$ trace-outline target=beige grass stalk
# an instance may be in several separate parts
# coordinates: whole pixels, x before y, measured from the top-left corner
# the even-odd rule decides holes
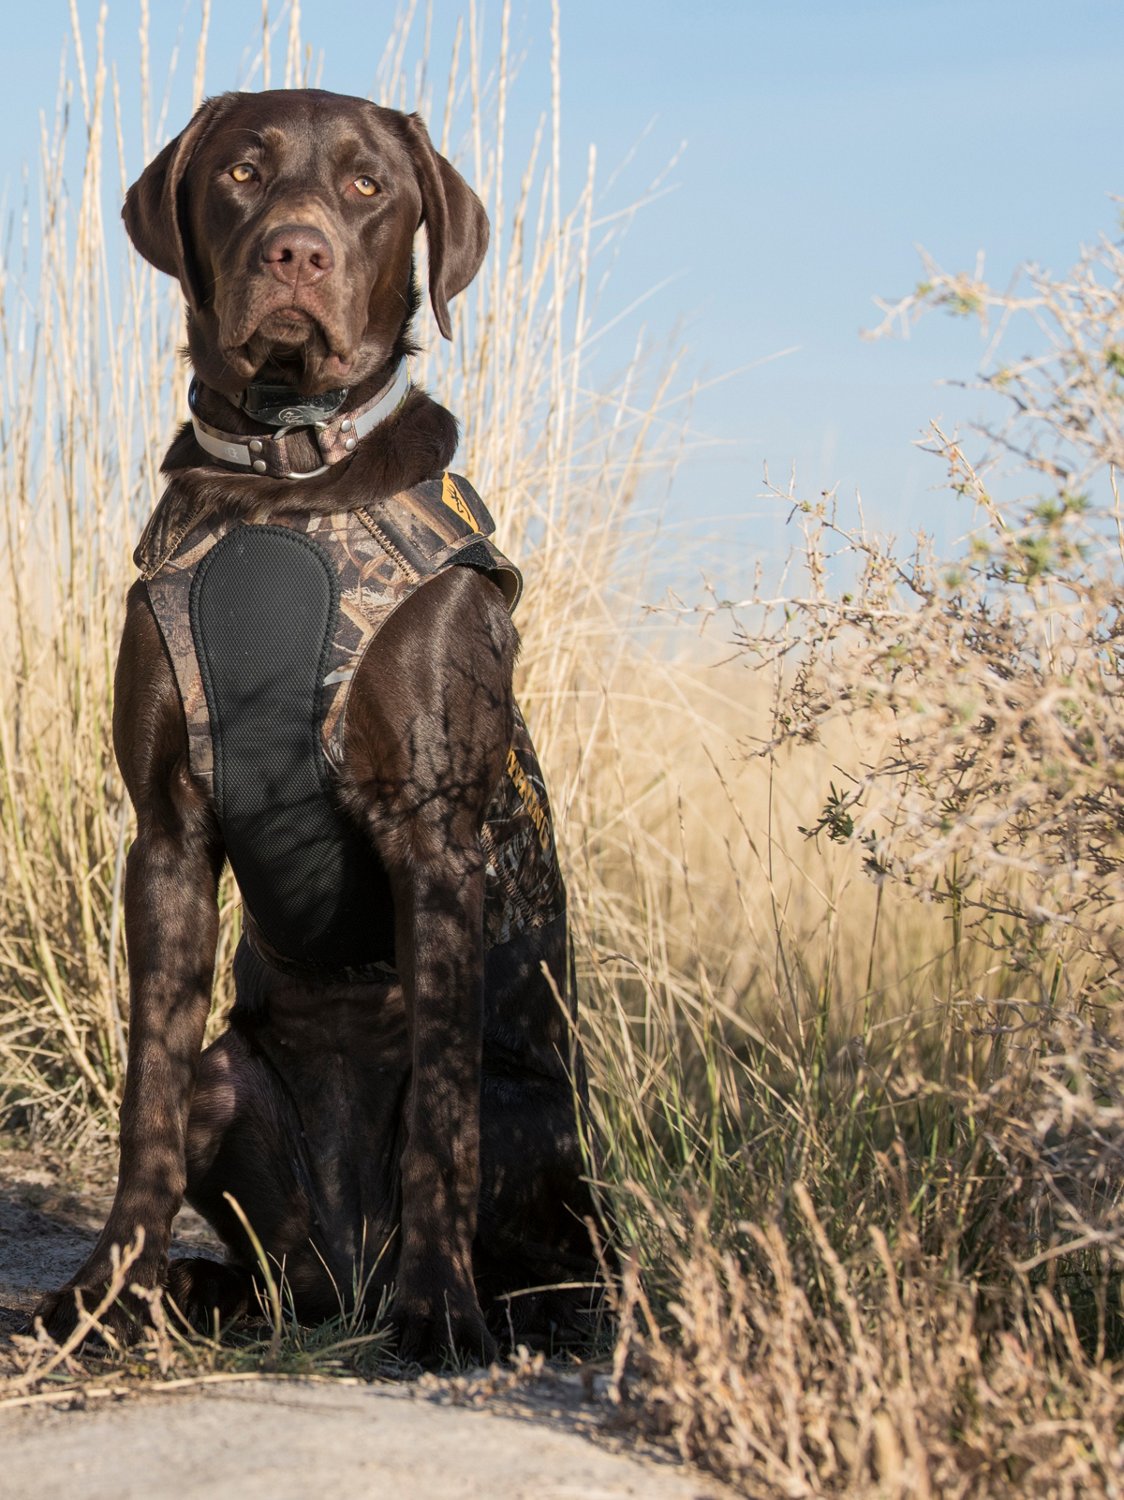
[[[915,564],[929,596],[901,597],[913,564],[826,513],[807,512],[807,588],[754,598],[702,642],[641,606],[648,545],[636,503],[679,454],[690,385],[638,352],[607,390],[594,385],[598,340],[638,303],[613,304],[601,274],[638,207],[605,200],[597,152],[570,204],[562,191],[563,7],[552,4],[542,120],[529,141],[511,140],[511,11],[502,7],[495,69],[475,4],[456,33],[442,112],[433,111],[411,4],[379,67],[380,98],[427,112],[444,149],[462,162],[497,223],[492,262],[454,308],[454,344],[441,345],[425,315],[417,374],[463,421],[458,461],[497,513],[500,542],[526,569],[519,690],[548,771],[567,871],[601,1170],[623,1241],[636,1245],[638,1271],[626,1290],[618,1372],[640,1377],[623,1415],[757,1494],[1089,1494],[1121,1480],[1120,1297],[1121,1046],[1108,1010],[1117,917],[1111,768],[1119,765],[1118,639],[1105,625],[1117,563],[1093,586],[1071,566],[1064,600],[1035,583],[1041,614],[972,633],[939,558]],[[111,673],[134,539],[158,492],[157,460],[185,406],[179,294],[123,247],[115,205],[136,171],[102,26],[89,59],[74,17],[80,159],[63,121],[44,129],[38,206],[24,212],[22,263],[0,266],[0,476],[3,542],[0,659],[0,1101],[4,1123],[86,1149],[111,1142],[127,1024],[120,881],[132,825],[110,752]],[[1073,442],[1072,483],[1118,439],[1119,279],[1088,274],[1062,298],[1061,334],[1083,329],[1076,375],[1053,404],[1035,363],[1003,376],[1027,384],[1030,411]],[[1077,511],[1017,527],[949,444],[954,476],[992,523],[992,571],[1057,557]],[[319,77],[294,4],[278,21],[265,10],[254,79]],[[286,1325],[281,1354],[303,1369],[355,1342],[353,1329],[318,1335]],[[142,133],[146,155],[176,126],[156,99],[142,8]],[[159,1359],[206,1379],[228,1355],[168,1335]],[[980,282],[933,277],[920,297],[993,308]],[[823,553],[841,541],[853,549],[861,589],[833,595]],[[1099,839],[1097,868],[1056,858],[1072,829]],[[226,887],[218,969],[220,1003],[239,911]],[[998,673],[987,643],[1023,652],[1027,672]],[[192,91],[203,95],[208,13],[203,5]],[[967,688],[988,711],[986,727],[961,712]]]

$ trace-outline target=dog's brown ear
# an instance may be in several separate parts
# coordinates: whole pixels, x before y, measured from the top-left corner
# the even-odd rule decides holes
[[[420,115],[412,114],[404,117],[407,143],[413,159],[422,197],[422,220],[427,230],[430,298],[438,327],[446,340],[452,337],[448,301],[471,283],[481,265],[488,246],[490,229],[488,218],[481,201],[451,164],[434,149]]]
[[[183,131],[163,148],[128,190],[122,214],[127,233],[138,252],[159,270],[179,280],[188,304],[193,310],[201,304],[204,294],[189,237],[186,230],[181,190],[185,173],[192,156],[208,129],[238,95],[224,94],[206,100]]]

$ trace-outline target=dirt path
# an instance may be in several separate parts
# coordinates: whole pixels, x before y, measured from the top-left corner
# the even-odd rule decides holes
[[[614,1500],[696,1500],[722,1494],[718,1488],[679,1467],[612,1442],[603,1432],[600,1411],[585,1401],[578,1377],[560,1371],[528,1387],[470,1406],[452,1382],[384,1384],[259,1378],[225,1381],[168,1395],[111,1396],[4,1408],[0,1403],[1,1500],[131,1500],[160,1495],[296,1499],[348,1485],[352,1493],[456,1500]],[[15,1367],[7,1335],[20,1330],[39,1293],[65,1279],[92,1244],[109,1203],[109,1184],[103,1180],[77,1184],[55,1165],[0,1146],[0,1380]],[[212,1244],[201,1220],[177,1221],[181,1249]]]
[[[100,1411],[0,1411],[0,1442],[3,1452],[0,1494],[49,1500],[143,1500],[160,1495],[288,1500],[324,1493],[480,1500],[594,1500],[630,1496],[651,1500],[686,1500],[713,1493],[679,1469],[604,1450],[560,1423],[454,1408],[412,1396],[410,1389],[258,1380],[169,1399],[136,1399]]]

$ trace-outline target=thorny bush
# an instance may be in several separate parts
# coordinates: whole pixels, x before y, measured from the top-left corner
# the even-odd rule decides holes
[[[907,547],[840,520],[834,496],[807,503],[794,487],[772,493],[800,519],[799,590],[707,604],[731,626],[743,663],[772,685],[771,729],[742,743],[743,753],[781,771],[828,749],[835,771],[802,830],[809,839],[855,848],[877,889],[936,905],[948,915],[952,963],[933,978],[936,1024],[902,1048],[868,1025],[839,1054],[854,1066],[828,1097],[808,1087],[788,1103],[783,1149],[765,1150],[772,1125],[744,1130],[754,1167],[743,1219],[716,1236],[713,1215],[682,1212],[671,1233],[674,1289],[662,1316],[634,1277],[623,1320],[647,1402],[624,1411],[754,1494],[1118,1494],[1124,1478],[1121,1283],[1124,1270],[1124,1045],[1119,1018],[1124,851],[1123,526],[1117,479],[1124,460],[1124,251],[1104,240],[1062,281],[1031,271],[1014,293],[993,292],[981,276],[946,275],[930,262],[916,291],[884,309],[883,334],[935,307],[978,319],[995,336],[980,383],[1001,415],[964,441],[933,426],[928,446],[947,463],[951,489],[967,509],[965,538],[949,559],[924,535]],[[846,1114],[872,1125],[846,1159],[831,1154],[829,1122]],[[999,364],[1019,319],[1034,321],[1040,353]]]

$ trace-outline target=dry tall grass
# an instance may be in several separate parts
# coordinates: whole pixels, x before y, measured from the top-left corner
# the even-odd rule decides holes
[[[1121,598],[1124,540],[1117,476],[1124,456],[1124,254],[1106,239],[1063,280],[1033,275],[1029,292],[1002,293],[927,265],[926,281],[887,314],[890,322],[929,304],[983,317],[1033,315],[1044,353],[989,369],[981,383],[1007,403],[1006,420],[983,432],[988,467],[1013,455],[1016,470],[996,477],[1016,497],[1000,504],[961,444],[933,430],[972,529],[955,557],[940,559],[922,539],[909,554],[789,492],[780,498],[803,516],[803,591],[780,598],[750,597],[723,610],[740,653],[775,685],[773,720],[765,734],[747,724],[745,752],[775,773],[833,750],[806,833],[857,854],[880,901],[907,898],[943,914],[949,944],[940,966],[916,950],[931,1008],[907,1013],[900,987],[880,1019],[868,1003],[845,1046],[826,1045],[827,1015],[782,1060],[761,1045],[744,1066],[746,1109],[718,1175],[738,1191],[697,1196],[706,1208],[676,1213],[642,1181],[636,1196],[662,1246],[669,1338],[638,1279],[628,1287],[625,1321],[648,1386],[637,1417],[757,1494],[1119,1494],[1123,1476],[1124,1044],[1119,1013],[1124,882],[1124,714]],[[802,964],[776,928],[785,991],[808,990]]]
[[[527,567],[520,691],[550,777],[564,837],[606,1190],[637,1265],[621,1292],[620,1414],[758,1494],[1085,1493],[1121,1485],[1120,1161],[1124,1058],[1109,1009],[1117,991],[1121,762],[1117,515],[1094,491],[1119,458],[1121,267],[1107,246],[1093,282],[1042,290],[1038,313],[1061,309],[1055,370],[1028,419],[1084,448],[1088,475],[1064,475],[1023,514],[995,503],[954,444],[954,482],[979,504],[986,528],[960,559],[893,558],[879,542],[809,508],[804,595],[737,608],[719,666],[690,632],[637,609],[646,545],[632,518],[647,477],[673,460],[685,386],[639,362],[607,391],[590,388],[587,360],[609,315],[599,271],[634,211],[600,203],[595,158],[575,204],[560,200],[558,7],[554,7],[550,102],[539,137],[513,161],[506,130],[508,10],[493,84],[472,24],[461,34],[443,109],[433,110],[404,28],[388,47],[380,98],[420,108],[484,197],[497,230],[488,267],[456,309],[456,342],[423,358],[420,375],[464,420],[461,465],[497,510],[503,545]],[[111,671],[133,539],[157,494],[156,460],[184,407],[178,296],[130,255],[105,215],[142,163],[113,159],[124,133],[101,47],[74,57],[83,153],[73,199],[61,192],[64,126],[43,142],[42,212],[25,215],[25,260],[0,267],[0,422],[7,592],[0,658],[0,1098],[7,1123],[90,1152],[110,1141],[128,1025],[119,898],[130,819],[109,751]],[[285,83],[305,82],[310,65],[295,6],[259,57],[257,84],[283,55]],[[975,310],[990,294],[934,272],[919,296]],[[1017,394],[1045,368],[1035,363],[993,381]],[[238,925],[229,893],[219,975]],[[146,92],[145,153],[160,143]],[[205,34],[195,62],[196,96],[205,78]]]

